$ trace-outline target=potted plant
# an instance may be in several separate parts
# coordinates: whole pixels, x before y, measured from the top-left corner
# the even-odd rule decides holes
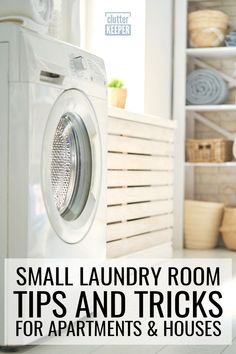
[[[125,108],[127,93],[126,87],[125,89],[122,81],[118,79],[114,78],[108,83],[108,101],[111,106],[114,106],[120,108]]]

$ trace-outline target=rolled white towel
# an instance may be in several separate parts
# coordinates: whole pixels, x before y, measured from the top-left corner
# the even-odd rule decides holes
[[[30,19],[41,25],[48,25],[51,18],[52,13],[53,9],[53,0],[0,0],[0,17],[7,17],[22,16]]]
[[[199,69],[190,73],[187,78],[187,83],[186,98],[188,104],[196,105],[221,104],[225,102],[227,98],[228,94],[228,87],[226,83],[222,78],[216,71],[207,69]]]

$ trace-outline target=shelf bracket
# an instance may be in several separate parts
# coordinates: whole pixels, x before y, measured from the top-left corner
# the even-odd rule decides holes
[[[214,130],[225,137],[230,140],[234,140],[235,139],[236,135],[229,132],[223,128],[219,126],[215,123],[211,121],[202,115],[198,113],[194,112],[193,113],[193,118],[197,120],[203,124]]]

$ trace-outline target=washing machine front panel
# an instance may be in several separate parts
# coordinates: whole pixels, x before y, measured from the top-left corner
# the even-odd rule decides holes
[[[78,90],[72,89],[63,92],[55,103],[50,113],[47,124],[43,143],[42,170],[43,195],[49,219],[53,228],[58,236],[67,243],[76,243],[82,240],[88,232],[94,220],[101,187],[101,169],[102,163],[101,140],[98,122],[92,106],[89,100],[84,93]]]
[[[9,192],[8,257],[51,258],[95,258],[104,259],[106,251],[106,145],[106,120],[107,112],[106,101],[90,96],[91,106],[86,96],[79,92],[80,100],[78,100],[78,91],[71,96],[72,90],[67,91],[47,85],[15,83],[11,85],[9,97],[10,115],[10,131],[9,142],[11,147],[9,165]],[[92,159],[91,179],[88,199],[84,209],[77,219],[69,221],[62,217],[56,205],[53,192],[51,171],[52,163],[52,149],[56,131],[61,118],[69,112],[77,112],[84,122],[90,142]],[[45,144],[46,136],[50,136],[51,144]],[[88,106],[92,109],[91,113],[94,121],[89,114]],[[97,116],[100,134],[96,131],[97,125]],[[45,165],[45,154],[49,165]],[[97,113],[95,118],[92,106]],[[89,204],[93,212],[89,213]],[[102,156],[100,152],[102,146]],[[54,123],[52,128],[52,119]],[[80,221],[84,220],[84,224]]]
[[[79,49],[23,29],[14,25],[0,24],[0,42],[4,42],[4,53],[1,57],[4,64],[2,74],[1,86],[6,85],[4,89],[9,95],[8,100],[4,95],[2,109],[4,122],[2,128],[3,168],[5,165],[2,182],[6,184],[7,191],[4,195],[3,203],[7,214],[7,219],[4,226],[5,231],[2,240],[2,262],[4,257],[28,258],[95,258],[104,259],[106,251],[106,169],[104,162],[106,155],[105,138],[106,132],[105,121],[107,116],[106,89],[95,76],[89,80],[78,79],[77,73],[71,72],[70,62],[72,53],[74,58],[81,55],[93,59],[89,53],[84,53]],[[56,164],[62,169],[63,176],[67,178],[65,185],[61,185],[62,180],[53,174]],[[54,80],[42,80],[41,76],[43,72],[55,74]],[[62,188],[67,188],[64,196],[56,195]],[[3,343],[3,329],[0,325],[0,344]],[[59,159],[64,152],[65,164]],[[64,164],[69,168],[66,172]],[[71,87],[77,87],[71,91]],[[1,311],[5,310],[1,305]]]
[[[104,63],[101,59],[68,44],[59,42],[13,25],[2,25],[0,27],[0,41],[10,42],[9,61],[9,114],[8,125],[9,129],[8,196],[8,230],[7,234],[8,256],[13,257],[56,257],[103,258],[106,250],[106,167],[104,162],[106,158],[105,139],[107,110]],[[54,199],[62,196],[55,194],[57,184],[53,184],[52,174],[53,166],[58,162],[53,154],[53,143],[58,144],[58,139],[62,139],[58,150],[66,152],[65,146],[69,147],[66,163],[69,169],[65,186],[67,187],[65,195],[58,205]],[[71,64],[80,57],[84,58],[88,64],[87,69],[90,74],[83,79],[78,72],[81,68]],[[80,171],[88,171],[83,176]],[[56,179],[57,183],[61,183],[60,179]],[[87,168],[81,169],[87,164]]]

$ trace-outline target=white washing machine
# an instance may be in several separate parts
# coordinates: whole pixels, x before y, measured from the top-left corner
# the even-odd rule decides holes
[[[0,148],[0,244],[1,276],[0,288],[3,289],[3,259],[9,257],[104,258],[106,249],[106,125],[107,111],[105,70],[103,60],[76,47],[40,35],[12,24],[0,24],[0,105],[1,109]],[[3,296],[1,296],[0,316],[3,320]],[[0,330],[0,344],[2,334]]]

